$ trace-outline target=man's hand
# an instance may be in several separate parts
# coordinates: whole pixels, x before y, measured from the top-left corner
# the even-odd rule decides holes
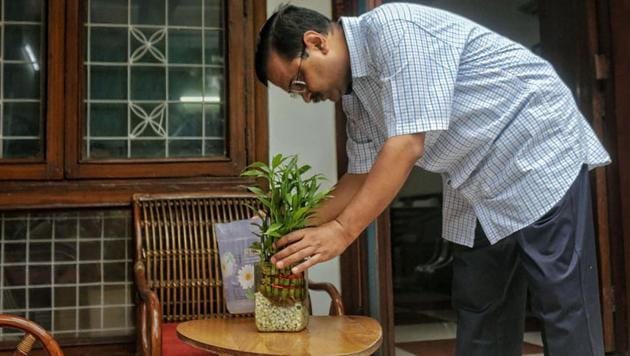
[[[351,235],[337,220],[333,220],[318,227],[301,229],[287,234],[275,243],[275,247],[280,250],[271,258],[271,262],[276,264],[276,268],[283,268],[297,262],[304,261],[292,269],[293,274],[298,274],[316,264],[327,261],[341,254],[352,242],[357,237]]]
[[[307,259],[292,269],[292,273],[299,273],[318,263],[326,261],[341,254],[347,247],[391,202],[406,180],[413,166],[422,156],[424,152],[424,133],[395,136],[387,139],[380,151],[372,168],[365,179],[361,178],[361,186],[338,216],[332,220],[315,228],[299,230],[286,235],[276,242],[276,248],[284,248],[274,255],[271,261],[279,268],[283,268],[294,263]]]

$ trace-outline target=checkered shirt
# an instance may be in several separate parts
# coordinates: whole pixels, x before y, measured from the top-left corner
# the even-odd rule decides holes
[[[561,81],[550,64],[522,46],[471,21],[448,12],[424,6],[408,4],[386,4],[359,17],[344,17],[340,19],[349,50],[352,76],[352,93],[343,96],[343,107],[347,117],[349,173],[368,173],[385,140],[393,136],[425,132],[424,156],[415,164],[423,169],[441,174],[443,182],[443,237],[460,245],[473,246],[476,221],[480,223],[491,244],[534,222],[558,202],[577,176],[583,163],[592,168],[610,163],[609,156],[578,109],[570,91]]]

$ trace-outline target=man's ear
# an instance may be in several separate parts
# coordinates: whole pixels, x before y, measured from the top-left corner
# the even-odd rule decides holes
[[[303,38],[306,48],[310,50],[318,50],[322,52],[322,54],[327,54],[329,50],[328,41],[327,36],[313,30],[309,30],[304,33]]]

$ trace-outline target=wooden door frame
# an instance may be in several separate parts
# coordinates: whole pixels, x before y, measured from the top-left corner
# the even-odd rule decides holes
[[[344,253],[340,256],[340,266],[342,297],[344,306],[348,314],[367,315],[369,309],[368,304],[367,275],[367,240],[362,236],[346,249]],[[348,161],[346,153],[346,142],[347,138],[345,126],[346,123],[344,114],[340,103],[336,103],[335,108],[335,122],[337,163],[338,179],[346,173]],[[356,16],[358,13],[358,0],[332,0],[333,20],[337,20],[340,16]]]
[[[628,98],[630,94],[630,49],[627,45],[630,41],[630,24],[627,20],[627,16],[630,12],[630,2],[622,0],[610,0],[607,15],[610,22],[606,24],[608,32],[602,39],[602,45],[603,49],[610,59],[610,75],[611,79],[608,84],[607,105],[605,109],[606,118],[604,129],[607,130],[610,143],[609,147],[613,162],[608,170],[607,175],[609,182],[609,201],[612,262],[613,268],[615,308],[615,336],[618,355],[630,355],[630,329],[627,324],[630,319],[630,310],[627,305],[630,294],[630,145],[626,142],[630,142],[630,102]]]
[[[379,289],[379,315],[375,316],[383,326],[383,341],[380,350],[384,355],[393,355],[395,348],[394,343],[393,294],[391,254],[389,215],[389,209],[386,209],[378,218],[376,222],[376,248],[378,252],[377,260],[379,285],[370,287]],[[365,231],[340,257],[340,265],[342,298],[347,314],[367,315],[369,311],[368,268],[367,235]],[[335,104],[335,122],[338,178],[346,173],[348,159],[346,153],[346,143],[347,137],[345,125],[345,116],[340,103]],[[334,21],[341,16],[358,16],[359,8],[372,9],[380,5],[382,0],[332,0],[333,16]]]
[[[610,84],[613,80],[609,72],[609,55],[606,50],[607,38],[610,34],[607,3],[595,0],[552,0],[539,2],[539,12],[542,55],[554,65],[559,75],[573,92],[580,110],[588,120],[599,138],[612,154],[613,146],[610,131],[606,127],[606,106],[610,107]],[[615,305],[613,277],[616,269],[612,262],[611,247],[615,239],[610,224],[616,218],[612,217],[617,209],[611,208],[610,197],[616,193],[610,176],[615,164],[597,169],[591,174],[594,219],[596,230],[601,303],[605,351],[610,352],[620,349],[616,342],[615,331],[619,324],[615,322]],[[558,18],[561,13],[564,17]]]

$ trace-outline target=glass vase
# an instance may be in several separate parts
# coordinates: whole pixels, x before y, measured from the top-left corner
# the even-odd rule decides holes
[[[260,262],[256,267],[255,320],[257,330],[265,332],[295,332],[303,330],[308,324],[310,306],[309,301],[307,280],[304,273],[297,275],[292,274],[291,270],[292,266],[281,269],[277,269],[271,262]]]

